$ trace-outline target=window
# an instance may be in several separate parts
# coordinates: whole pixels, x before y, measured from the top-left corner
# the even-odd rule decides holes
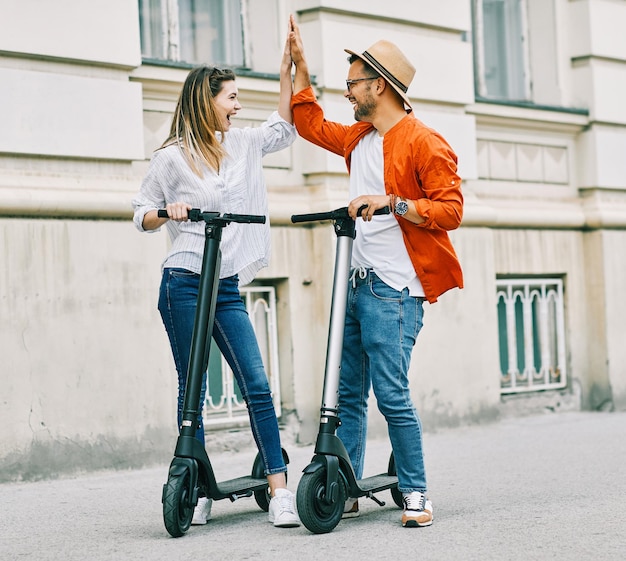
[[[244,57],[242,12],[242,0],[139,0],[140,25],[142,56],[147,59],[172,61],[193,64],[225,65],[232,67],[243,67],[245,62]]]
[[[476,92],[479,98],[557,106],[562,104],[559,77],[557,42],[558,33],[554,0],[474,0],[472,5],[474,16],[474,41]]]
[[[481,32],[479,67],[481,71],[479,75],[479,93],[484,97],[525,100],[529,97],[526,88],[526,82],[524,72],[524,41],[521,17],[521,2],[517,0],[482,0],[476,3],[482,8],[478,16],[482,24]]]
[[[566,362],[563,294],[563,279],[521,279],[497,279],[497,306],[500,358],[501,393],[505,394],[562,388],[566,386]]]

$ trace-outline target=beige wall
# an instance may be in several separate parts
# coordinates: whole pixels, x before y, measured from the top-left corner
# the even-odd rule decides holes
[[[626,351],[624,347],[626,302],[624,295],[625,278],[626,238],[624,231],[599,231],[585,234],[584,238],[584,253],[586,262],[585,279],[588,290],[588,297],[586,301],[588,324],[583,332],[586,340],[589,356],[588,368],[584,372],[583,383],[587,391],[584,395],[586,407],[594,409],[615,407],[623,411],[626,401]]]
[[[0,470],[3,480],[34,477],[85,468],[142,465],[161,457],[173,443],[175,381],[167,342],[156,307],[156,289],[159,279],[159,264],[165,245],[161,235],[139,237],[129,221],[101,221],[13,218],[1,218],[0,237],[3,247],[0,277],[0,345],[2,388],[0,415]]]

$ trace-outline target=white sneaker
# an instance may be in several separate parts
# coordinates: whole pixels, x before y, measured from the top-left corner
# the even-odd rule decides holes
[[[194,510],[193,519],[192,517],[191,525],[205,525],[210,518],[212,503],[212,499],[205,497],[200,497]]]
[[[423,493],[417,492],[403,493],[404,512],[402,518],[402,527],[423,527],[432,525],[433,521],[433,506],[430,500]]]
[[[345,502],[344,506],[344,510],[342,515],[342,519],[346,519],[359,517],[360,514],[358,500],[357,498],[348,498]]]
[[[279,488],[275,490],[274,497],[271,499],[269,507],[269,521],[276,527],[296,527],[300,525],[300,520],[296,510],[295,497],[293,493],[287,489],[283,488]]]

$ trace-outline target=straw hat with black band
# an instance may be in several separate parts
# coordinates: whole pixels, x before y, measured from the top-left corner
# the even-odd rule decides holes
[[[355,52],[347,49],[344,49],[348,54],[356,56],[373,68],[377,72],[395,89],[402,98],[409,109],[412,109],[407,93],[408,88],[416,72],[415,68],[398,47],[394,44],[385,40],[379,40],[361,54]]]

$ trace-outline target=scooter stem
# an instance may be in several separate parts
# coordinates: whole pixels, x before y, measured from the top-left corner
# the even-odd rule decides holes
[[[340,372],[348,291],[348,282],[350,271],[350,258],[354,239],[348,236],[338,236],[336,247],[336,254],[329,331],[327,346],[327,353],[322,404],[322,414],[337,416],[338,408]]]
[[[202,377],[207,368],[212,334],[208,329],[213,327],[215,312],[215,302],[217,297],[221,256],[220,245],[222,230],[222,225],[207,222],[205,226],[205,243],[204,252],[196,312],[194,322],[193,337],[190,352],[187,383],[183,404],[181,436],[194,436],[196,432],[197,419],[201,388],[201,383],[193,383],[198,377]]]

